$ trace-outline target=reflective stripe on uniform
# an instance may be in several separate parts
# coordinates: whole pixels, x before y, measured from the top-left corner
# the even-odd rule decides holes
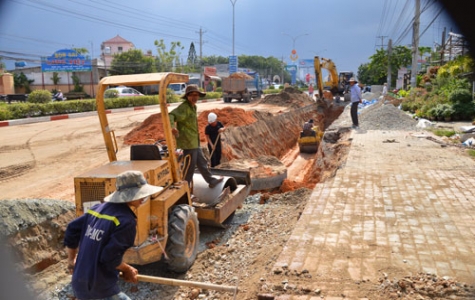
[[[88,210],[87,213],[92,215],[98,218],[108,220],[114,222],[115,225],[118,226],[120,225],[120,222],[116,217],[108,215],[98,213],[98,212],[92,210]]]

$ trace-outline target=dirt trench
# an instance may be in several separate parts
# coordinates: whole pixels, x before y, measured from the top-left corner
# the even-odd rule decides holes
[[[345,155],[345,145],[339,144],[340,136],[346,134],[345,130],[325,135],[317,154],[301,154],[298,149],[297,140],[304,122],[312,118],[323,131],[342,113],[344,106],[317,104],[304,94],[289,90],[263,99],[260,102],[284,107],[276,114],[255,110],[248,110],[228,107],[203,111],[199,116],[199,122],[201,141],[205,146],[204,131],[209,111],[216,113],[220,121],[228,128],[223,135],[223,162],[227,163],[244,159],[254,159],[261,162],[268,161],[268,157],[275,157],[287,168],[288,176],[277,189],[265,191],[263,199],[267,198],[266,194],[284,193],[297,190],[303,187],[311,189],[322,179],[332,175]],[[50,270],[57,270],[66,257],[62,243],[65,228],[69,220],[74,218],[74,205],[61,201],[45,200],[31,201],[20,205],[1,201],[0,205],[4,206],[2,218],[2,223],[11,225],[4,227],[10,230],[4,232],[13,251],[15,259],[22,263],[17,267],[23,272],[32,276],[46,273]],[[164,138],[160,114],[151,116],[124,137],[124,145],[143,143]],[[40,280],[33,283],[33,288],[40,293],[67,279],[67,274],[58,274],[54,280]],[[42,275],[38,277],[52,278]]]
[[[209,154],[206,145],[204,130],[207,124],[207,115],[212,112],[218,116],[218,120],[227,128],[222,134],[223,143],[221,168],[251,169],[251,178],[269,178],[281,172],[283,167],[290,176],[278,176],[285,178],[278,192],[285,192],[297,189],[301,187],[313,188],[320,180],[325,166],[323,162],[324,152],[331,150],[320,151],[316,154],[305,154],[298,151],[297,142],[303,123],[312,118],[323,132],[339,117],[344,108],[344,103],[336,104],[325,102],[316,102],[306,94],[292,88],[286,88],[281,93],[268,95],[253,105],[267,104],[283,107],[276,114],[259,110],[247,110],[230,107],[212,109],[201,112],[198,117],[198,125],[200,129],[200,138],[204,154]],[[135,128],[124,137],[124,144],[128,145],[146,143],[164,139],[161,114],[153,114],[139,126]],[[271,162],[273,156],[282,162],[280,166]],[[331,167],[333,163],[325,163]]]

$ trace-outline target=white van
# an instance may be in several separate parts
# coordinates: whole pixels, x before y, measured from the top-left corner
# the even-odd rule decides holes
[[[183,95],[185,93],[186,89],[186,83],[173,83],[168,85],[168,88],[174,90],[175,94],[178,95]]]

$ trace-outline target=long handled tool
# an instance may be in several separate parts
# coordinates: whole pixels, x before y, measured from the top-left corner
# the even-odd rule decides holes
[[[159,277],[143,275],[138,274],[137,277],[139,281],[146,282],[162,284],[176,286],[183,286],[200,288],[221,291],[232,292],[236,294],[239,288],[232,286],[227,286],[215,284],[198,282],[193,281],[189,281]]]
[[[210,158],[208,162],[208,168],[212,167],[211,166],[211,159],[213,155],[216,148],[216,146],[221,136],[221,134],[222,133],[218,132],[218,135],[214,143],[213,148],[210,154]]]

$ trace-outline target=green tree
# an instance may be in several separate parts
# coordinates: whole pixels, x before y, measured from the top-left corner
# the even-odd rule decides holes
[[[153,57],[147,56],[144,55],[141,50],[135,49],[131,49],[127,51],[116,55],[115,55],[110,67],[109,71],[111,75],[121,75],[132,74],[149,73],[156,72],[156,70]]]
[[[207,56],[202,58],[201,64],[204,66],[208,66],[220,64],[227,64],[229,63],[229,59],[227,57],[219,56],[211,55],[213,56]]]
[[[198,69],[199,71],[199,59],[197,56],[195,47],[193,42],[191,42],[189,52],[188,51],[187,65],[191,70],[191,72],[196,72]]]
[[[80,78],[76,75],[72,75],[71,78],[73,82],[74,86],[73,92],[84,92],[83,85],[81,85]]]
[[[260,74],[261,78],[267,78],[274,75],[280,75],[284,73],[284,78],[286,82],[290,81],[290,76],[288,72],[284,72],[284,67],[282,61],[276,58],[271,56],[266,58],[261,56],[254,56],[240,55],[238,58],[239,67],[252,69],[252,70],[256,71]]]
[[[387,51],[379,48],[374,55],[370,56],[370,61],[367,66],[360,67],[358,70],[358,78],[364,78],[366,79],[365,83],[370,84],[378,84],[382,85],[387,79],[388,62],[390,63],[392,72],[391,76],[392,80],[391,86],[394,86],[397,78],[397,73],[400,68],[411,64],[412,58],[411,50],[407,47],[403,46],[397,46],[392,49],[391,57],[389,57]]]
[[[86,48],[82,47],[83,48],[72,48],[72,50],[74,50],[79,54],[88,54],[89,52],[90,51]]]
[[[372,73],[370,68],[369,63],[364,63],[366,64],[362,64],[358,67],[357,76],[358,80],[361,82],[369,84],[373,84],[371,73]]]
[[[154,43],[155,47],[156,45],[158,55],[155,59],[155,65],[158,72],[169,72],[174,71],[178,72],[181,71],[181,65],[179,59],[181,52],[179,51],[184,49],[180,42],[171,42],[169,50],[167,52],[167,46],[162,38],[159,42],[157,39]]]
[[[30,84],[34,82],[34,80],[32,80],[28,79],[26,75],[22,72],[19,74],[15,73],[14,76],[14,87],[17,88],[24,88],[26,94],[31,92]]]
[[[430,47],[420,46],[422,47],[418,47],[418,51],[420,58],[421,62],[423,60],[426,53],[428,54],[430,54],[432,50],[432,48]],[[424,67],[422,66],[421,65],[421,70],[425,70],[429,64],[426,62]],[[429,59],[431,56],[429,55]],[[421,63],[422,65],[422,62]]]
[[[59,74],[58,72],[53,72],[52,75],[52,77],[50,78],[53,82],[54,86],[55,84],[55,89],[56,89],[59,82],[61,78],[60,76],[59,78]]]
[[[0,70],[4,70],[6,67],[4,63],[3,64],[3,59],[4,58],[0,57]]]

